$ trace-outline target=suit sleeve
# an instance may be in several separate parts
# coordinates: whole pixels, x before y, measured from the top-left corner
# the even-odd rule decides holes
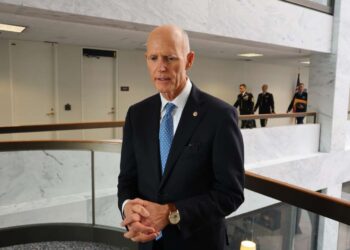
[[[307,107],[308,95],[309,94],[305,93],[306,97],[306,103],[305,108],[305,112],[307,112]]]
[[[236,101],[233,106],[236,108],[240,106],[240,97],[238,96]]]
[[[123,202],[127,199],[132,199],[138,197],[137,178],[137,169],[135,155],[133,145],[132,143],[133,139],[132,127],[131,118],[131,107],[127,114],[123,131],[123,141],[122,146],[120,167],[120,171],[118,179],[118,207],[122,213],[122,206]]]
[[[271,110],[274,114],[275,111],[274,106],[274,98],[272,93],[271,96]]]
[[[253,112],[254,106],[254,99],[253,94],[249,94],[249,113],[251,114],[255,113]]]
[[[261,100],[261,94],[259,94],[258,97],[257,101],[254,108],[254,113],[256,111],[260,104]]]
[[[244,201],[243,186],[244,188],[244,152],[242,136],[237,125],[237,114],[235,110],[231,108],[226,110],[225,115],[217,127],[213,143],[212,154],[213,181],[211,191],[198,196],[192,197],[188,199],[175,202],[175,204],[180,213],[181,219],[180,223],[181,233],[184,238],[190,237],[195,231],[199,230],[203,227],[209,226],[235,211]]]

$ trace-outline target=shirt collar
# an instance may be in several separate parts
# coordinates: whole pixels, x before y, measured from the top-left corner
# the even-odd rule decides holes
[[[185,86],[181,92],[174,100],[170,101],[171,103],[175,104],[178,109],[182,110],[184,107],[190,94],[192,86],[192,84],[189,78],[188,77]],[[162,105],[161,108],[161,110],[162,112],[165,106],[169,101],[166,99],[160,94],[161,101]]]

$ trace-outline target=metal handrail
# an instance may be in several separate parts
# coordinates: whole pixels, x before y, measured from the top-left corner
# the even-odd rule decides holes
[[[90,122],[72,123],[68,123],[46,124],[30,125],[12,126],[0,127],[0,134],[18,133],[35,132],[57,131],[68,130],[91,129],[102,128],[106,128],[123,127],[124,123],[124,121],[101,121],[99,122]]]
[[[97,122],[91,122],[69,123],[46,124],[30,125],[10,126],[0,127],[0,134],[24,133],[33,132],[61,131],[66,130],[92,129],[103,128],[114,128],[123,127],[125,122],[123,121],[101,121]],[[306,116],[314,116],[314,121],[316,124],[316,118],[317,112],[301,112],[299,113],[288,113],[270,114],[248,115],[239,115],[240,120],[256,119],[279,118],[292,118]]]
[[[118,147],[115,145],[120,144],[120,140],[97,141],[87,140],[33,140],[31,141],[0,141],[0,152],[15,151],[40,150],[73,150],[109,152],[118,152]]]
[[[239,120],[247,120],[258,119],[262,119],[273,118],[271,119],[278,118],[292,118],[301,117],[310,116],[314,117],[314,123],[316,123],[316,119],[317,113],[315,112],[297,112],[295,113],[276,113],[266,114],[262,114],[254,115],[256,114],[246,115],[241,115],[239,116]]]
[[[350,225],[350,202],[342,199],[330,196],[295,185],[271,178],[254,173],[250,171],[245,171],[245,187],[250,190],[276,199],[294,206],[301,208],[346,224]]]

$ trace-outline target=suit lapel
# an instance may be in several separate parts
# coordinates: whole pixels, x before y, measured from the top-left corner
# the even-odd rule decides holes
[[[191,93],[187,101],[180,119],[172,144],[168,157],[164,173],[159,188],[163,188],[162,187],[166,181],[175,165],[178,158],[183,150],[185,145],[187,144],[191,137],[195,129],[199,123],[205,112],[200,108],[200,93],[198,89],[193,85],[192,86]]]
[[[144,130],[143,134],[146,135],[145,140],[146,145],[147,149],[150,169],[150,176],[156,176],[156,183],[158,187],[161,177],[160,157],[159,148],[159,132],[160,114],[161,102],[159,94],[155,96],[154,101],[150,104],[148,110],[144,113],[148,116],[144,120],[145,122],[143,126]]]

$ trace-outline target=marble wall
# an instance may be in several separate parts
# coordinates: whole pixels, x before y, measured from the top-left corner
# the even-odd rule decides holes
[[[90,153],[82,151],[26,151],[24,152],[2,152],[0,159],[0,204],[3,206],[34,201],[69,195],[76,193],[88,193],[91,189],[91,181],[90,174],[91,170]]]
[[[345,148],[346,150],[350,150],[350,121],[347,121],[346,124],[346,137]]]
[[[154,0],[151,5],[149,2],[135,0],[125,1],[118,1],[110,0],[106,1],[92,0],[87,1],[79,0],[72,1],[68,0],[51,1],[43,0],[0,0],[0,10],[19,15],[26,15],[64,20],[110,26],[134,30],[148,31],[154,26],[167,23],[175,23],[193,33],[191,37],[210,38],[216,39],[220,37],[234,41],[248,41],[309,50],[323,52],[330,52],[331,48],[332,24],[332,16],[295,5],[280,1],[272,0],[247,0],[243,1],[233,0],[216,1],[212,0],[202,0],[188,1],[184,0],[170,1]]]
[[[319,121],[322,125],[321,136],[321,141],[320,148],[322,152],[340,151],[344,150],[346,134],[346,126],[349,98],[350,68],[349,48],[350,38],[350,17],[348,14],[350,10],[350,2],[342,0],[335,1],[334,28],[332,47],[332,53],[328,54],[315,54],[311,56],[311,61],[309,85],[309,89],[310,95],[309,102],[312,108],[319,113]]]
[[[350,173],[349,169],[350,165],[350,151],[342,151],[344,152],[324,153],[317,153],[300,158],[275,164],[259,168],[255,168],[253,171],[260,174],[283,181],[303,187],[313,190],[320,190],[342,183],[350,181]]]
[[[271,128],[267,127],[258,129],[246,129],[242,130],[245,148],[245,157],[246,169],[259,168],[268,165],[291,160],[302,157],[306,157],[318,152],[320,127],[319,124],[307,124],[300,126],[295,126],[295,125],[275,127]]]

